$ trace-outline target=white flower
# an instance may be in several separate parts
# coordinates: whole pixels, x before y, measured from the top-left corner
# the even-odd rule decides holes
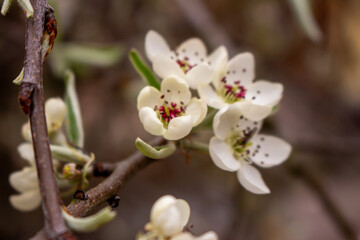
[[[176,234],[181,232],[187,223],[189,219],[190,215],[190,208],[187,202],[181,199],[177,199],[174,197],[169,195],[165,195],[156,201],[151,209],[150,222],[146,227],[149,230],[154,230],[160,235],[165,237],[169,237]]]
[[[169,76],[164,79],[161,84],[161,91],[160,91],[153,87],[148,86],[142,89],[138,96],[137,103],[137,107],[139,111],[139,117],[146,131],[154,135],[162,136],[169,140],[178,140],[188,135],[193,127],[197,125],[205,118],[207,111],[207,107],[205,101],[201,99],[191,98],[191,93],[187,83],[179,77],[173,76]]]
[[[200,84],[198,87],[198,92],[201,98],[205,99],[208,105],[214,108],[219,109],[233,103],[244,101],[247,101],[251,103],[263,113],[263,115],[268,115],[271,111],[273,106],[275,106],[281,99],[283,90],[283,86],[278,83],[272,83],[267,81],[261,80],[253,82],[255,74],[254,59],[253,55],[250,53],[241,53],[232,58],[227,64],[223,75],[213,80],[211,84]]]
[[[32,6],[30,0],[17,0],[18,4],[22,7],[25,13],[27,18],[31,18],[33,15],[33,13],[34,11]],[[4,15],[7,13],[11,5],[14,0],[4,0],[1,10],[1,14]]]
[[[169,239],[172,240],[218,240],[218,237],[216,233],[211,231],[210,231],[198,237],[193,236],[192,234],[187,232],[183,232]]]
[[[17,209],[21,211],[30,211],[36,208],[40,205],[41,201],[40,190],[39,190],[34,154],[32,144],[28,143],[25,143],[18,146],[18,151],[22,158],[26,160],[30,163],[30,167],[24,167],[22,170],[14,172],[9,176],[9,180],[10,184],[13,188],[20,193],[16,195],[11,195],[9,199],[12,206]]]
[[[226,63],[228,54],[226,48],[223,46],[218,47],[212,54],[208,55],[205,44],[199,38],[191,38],[183,42],[175,50],[171,50],[164,38],[156,32],[151,30],[147,34],[145,40],[145,48],[147,56],[152,63],[154,71],[162,78],[164,78],[170,75],[176,75],[186,80],[191,88],[196,89],[198,84],[201,83],[205,84],[209,83],[214,79],[219,77],[222,73]]]
[[[210,141],[209,149],[212,160],[221,169],[232,172],[237,171],[237,176],[239,181],[247,190],[257,194],[265,194],[270,192],[263,180],[260,173],[252,164],[266,168],[278,165],[287,159],[291,151],[291,146],[283,140],[276,137],[262,134],[258,134],[261,126],[261,122],[251,121],[245,118],[242,111],[243,106],[247,105],[245,101],[239,104],[235,104],[224,107],[215,115],[213,125],[215,136]]]
[[[184,227],[188,222],[190,215],[190,208],[187,202],[181,199],[177,199],[170,195],[165,195],[157,200],[154,204],[151,210],[150,223],[146,224],[145,228],[148,233],[138,236],[137,240],[155,240],[153,239],[162,240],[218,240],[217,236],[214,232],[210,232],[206,233],[199,237],[196,237],[189,233],[183,231]]]

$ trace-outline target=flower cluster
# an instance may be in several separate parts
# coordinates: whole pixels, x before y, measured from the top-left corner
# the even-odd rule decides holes
[[[53,160],[53,164],[56,175],[58,186],[63,193],[71,194],[77,190],[79,186],[82,188],[86,187],[88,183],[86,178],[87,174],[87,170],[94,158],[93,154],[88,155],[82,150],[84,142],[80,110],[75,91],[74,76],[69,72],[67,76],[66,86],[67,90],[66,99],[66,104],[61,98],[51,98],[46,101],[45,106],[45,110],[48,134],[49,134],[50,148]],[[29,121],[22,126],[22,135],[25,142],[19,145],[18,150],[21,157],[26,160],[29,164],[19,171],[13,172],[9,177],[10,185],[20,193],[11,195],[9,199],[12,206],[17,209],[23,211],[30,211],[36,208],[40,205],[41,201],[40,191],[38,181],[35,160]]]
[[[213,162],[221,169],[232,172],[236,171],[240,183],[248,190],[254,193],[263,194],[270,192],[263,180],[260,173],[253,165],[264,167],[271,167],[279,164],[287,159],[291,151],[291,146],[277,137],[259,134],[263,120],[271,114],[282,98],[283,88],[282,84],[259,80],[255,81],[255,65],[254,56],[250,53],[241,53],[229,60],[227,51],[224,46],[220,46],[212,53],[208,55],[205,45],[199,38],[191,38],[182,43],[175,50],[171,49],[163,37],[155,31],[148,31],[145,40],[145,51],[154,71],[162,79],[160,87],[153,83],[142,89],[138,97],[138,103],[139,117],[146,131],[154,135],[162,136],[169,140],[179,140],[189,135],[193,127],[199,124],[206,118],[213,115],[207,113],[207,105],[212,111],[218,111],[213,118],[212,125],[215,136],[210,140],[209,151]],[[199,98],[191,97],[191,89],[196,91]]]
[[[190,215],[190,208],[187,202],[181,199],[177,199],[170,195],[165,195],[156,201],[153,206],[151,210],[150,218],[150,222],[144,226],[147,233],[138,235],[137,240],[204,240],[218,240],[217,235],[211,231],[204,234],[198,237],[192,236],[194,235],[189,232],[184,231],[184,228],[188,222]]]

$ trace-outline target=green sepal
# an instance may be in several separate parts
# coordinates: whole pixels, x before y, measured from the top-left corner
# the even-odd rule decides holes
[[[149,144],[143,141],[142,139],[138,138],[137,137],[135,144],[136,144],[136,146],[141,153],[146,156],[153,159],[162,159],[167,157],[174,153],[176,149],[176,144],[175,146],[174,142],[170,142],[166,145],[158,147],[153,147]]]

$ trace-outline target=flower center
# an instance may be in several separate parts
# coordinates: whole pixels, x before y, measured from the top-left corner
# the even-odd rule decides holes
[[[171,120],[182,115],[184,112],[185,114],[184,103],[182,102],[179,103],[181,104],[178,104],[174,102],[169,103],[169,102],[165,100],[163,105],[154,107],[154,111],[157,112],[159,118],[162,122],[166,128]],[[164,94],[161,97],[163,100],[164,96],[163,98]]]
[[[219,95],[220,95],[224,98],[226,102],[231,104],[232,103],[236,102],[245,98],[246,91],[245,87],[240,84],[240,81],[236,81],[232,84],[227,83],[226,77],[223,77],[221,80],[222,85],[221,86],[218,90]]]
[[[250,151],[248,148],[252,146],[252,142],[250,140],[253,136],[257,130],[257,128],[252,128],[254,129],[245,130],[244,129],[242,133],[235,133],[230,137],[226,140],[227,144],[233,149],[233,154],[235,158],[239,160],[242,159],[250,163],[252,163],[252,161],[250,157]]]
[[[177,59],[176,62],[184,72],[185,73],[186,73],[192,69],[192,68],[196,66],[196,64],[192,65],[189,62],[189,58],[187,57],[186,56],[183,60]]]

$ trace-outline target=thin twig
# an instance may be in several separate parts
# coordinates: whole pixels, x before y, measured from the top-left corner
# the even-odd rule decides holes
[[[86,216],[90,212],[97,206],[105,202],[114,195],[124,186],[125,182],[129,179],[135,174],[150,164],[157,161],[144,156],[141,152],[136,152],[124,160],[117,163],[115,168],[112,174],[105,180],[101,183],[95,187],[86,192],[88,199],[86,200],[77,200],[68,205],[67,209],[73,216],[80,217]],[[159,138],[152,142],[152,145],[161,145],[165,144],[166,140]]]
[[[42,43],[45,20],[45,14],[52,14],[52,10],[48,5],[46,0],[33,0],[32,3],[34,10],[34,14],[33,18],[27,20],[25,43],[25,49],[24,78],[19,91],[19,100],[24,112],[29,115],[38,176],[40,189],[42,200],[42,206],[45,224],[45,231],[47,239],[75,239],[67,228],[63,219],[60,206],[61,203],[54,173],[49,143],[44,107],[43,84],[43,76],[42,54]]]

